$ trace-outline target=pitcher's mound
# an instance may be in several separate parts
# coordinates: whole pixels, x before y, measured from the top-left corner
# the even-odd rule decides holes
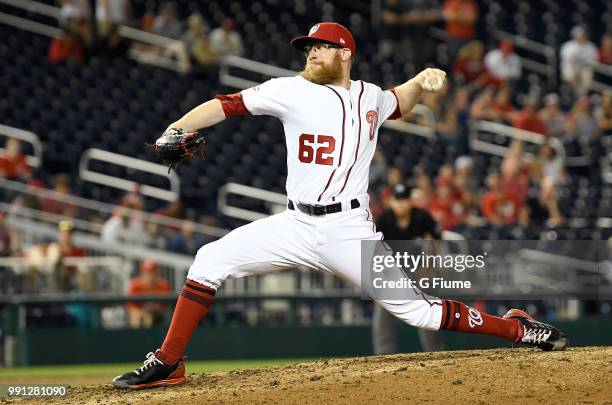
[[[336,359],[276,367],[190,375],[186,384],[177,387],[140,391],[118,391],[109,386],[94,386],[74,388],[69,398],[62,401],[77,404],[166,404],[171,403],[192,404],[341,404],[466,403],[585,403],[612,403],[612,347],[585,347],[572,349],[562,352],[543,352],[532,349],[507,349],[460,351]]]

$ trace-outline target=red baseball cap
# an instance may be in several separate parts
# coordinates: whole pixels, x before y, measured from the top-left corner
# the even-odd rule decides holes
[[[313,26],[310,30],[307,36],[301,36],[294,38],[291,42],[292,46],[302,51],[307,46],[317,42],[322,42],[334,44],[351,50],[353,56],[355,56],[356,50],[356,45],[352,34],[347,28],[340,24],[332,22],[322,22]]]

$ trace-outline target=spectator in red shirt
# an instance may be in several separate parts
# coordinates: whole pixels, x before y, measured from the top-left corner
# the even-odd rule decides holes
[[[72,238],[72,234],[73,226],[72,222],[65,220],[66,221],[61,221],[58,225],[59,232],[58,236],[57,247],[58,256],[61,258],[70,257],[85,257],[85,250],[82,248],[75,245]]]
[[[524,157],[523,146],[522,141],[515,140],[512,143],[501,165],[502,181],[502,190],[515,201],[521,209],[525,205],[528,195],[530,184],[530,168]]]
[[[145,4],[145,9],[144,13],[138,22],[138,26],[142,31],[149,32],[154,32],[155,27],[156,13],[156,2],[153,0],[148,0]],[[158,46],[147,43],[143,43],[135,41],[135,42],[131,44],[132,48],[140,52],[158,55],[162,52],[162,49]]]
[[[490,223],[498,225],[511,224],[517,223],[519,216],[519,207],[516,201],[507,195],[503,190],[499,174],[497,173],[491,173],[487,178],[487,185],[489,190],[481,197],[481,210],[482,214]]]
[[[158,275],[159,269],[157,262],[151,259],[144,259],[140,265],[140,276],[131,280],[128,289],[129,295],[144,295],[167,294],[171,292],[170,287],[167,281]],[[163,320],[168,304],[152,302],[141,303],[129,302],[126,305],[130,327],[135,328],[147,328],[159,323]]]
[[[524,109],[517,114],[513,124],[514,127],[525,130],[541,134],[547,137],[548,132],[544,121],[538,116],[537,112],[538,100],[534,97],[528,97],[526,100]]]
[[[6,142],[5,150],[0,157],[0,176],[12,180],[20,180],[25,181],[29,180],[31,173],[29,165],[28,165],[26,156],[21,151],[19,139],[13,138],[8,138]]]
[[[428,210],[438,223],[442,229],[449,230],[463,222],[465,211],[460,199],[453,197],[453,191],[451,185],[439,185],[436,190],[436,197],[429,203]]]
[[[477,87],[481,87],[487,83],[489,79],[484,61],[484,47],[481,41],[471,41],[462,47],[459,51],[453,65],[453,73],[457,81],[461,83],[471,83]]]
[[[446,0],[443,5],[443,16],[446,22],[446,30],[448,37],[448,44],[451,61],[455,59],[458,51],[464,44],[476,37],[476,24],[479,14],[478,6],[475,0]]]
[[[67,32],[63,32],[61,36],[53,39],[49,47],[48,56],[49,61],[56,63],[71,60],[81,63],[84,61],[85,51],[83,46],[79,40],[73,35]]]
[[[600,48],[598,52],[598,61],[603,64],[612,65],[612,35],[607,33],[602,36]]]
[[[454,177],[454,172],[452,166],[448,164],[444,164],[439,168],[438,176],[435,181],[436,186],[445,186],[452,185]]]
[[[452,165],[448,164],[445,164],[440,167],[439,171],[438,176],[435,181],[437,187],[446,186],[450,187],[451,195],[452,200],[461,199],[461,191],[455,187],[455,175],[454,170]]]
[[[144,31],[149,32],[153,32],[154,28],[156,15],[155,12],[155,1],[147,1],[145,5],[145,11],[140,20],[140,28]]]

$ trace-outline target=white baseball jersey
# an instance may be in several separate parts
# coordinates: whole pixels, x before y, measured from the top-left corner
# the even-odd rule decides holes
[[[221,102],[226,115],[264,114],[277,117],[283,122],[288,153],[287,162],[288,168],[287,189],[288,197],[295,202],[324,204],[359,199],[359,208],[344,204],[341,212],[319,216],[311,216],[292,208],[238,228],[221,238],[200,248],[188,273],[187,278],[216,290],[227,277],[239,277],[299,266],[331,272],[359,287],[361,282],[361,240],[382,240],[382,234],[376,231],[373,219],[368,207],[367,191],[369,166],[375,151],[378,129],[386,119],[400,117],[397,98],[392,91],[384,91],[375,85],[361,81],[351,81],[349,90],[337,86],[313,84],[300,76],[273,79],[237,94],[216,96]],[[442,317],[442,305],[439,299],[425,299],[413,289],[407,289],[404,300],[378,300],[379,304],[397,317],[414,326],[430,329],[439,329]]]
[[[306,203],[328,203],[355,198],[367,193],[369,166],[375,152],[378,129],[383,122],[390,117],[396,118],[400,116],[397,99],[393,91],[384,91],[374,84],[351,80],[349,89],[340,86],[314,84],[298,75],[293,77],[272,79],[260,85],[241,92],[243,103],[252,115],[269,115],[279,118],[283,123],[288,153],[287,160],[288,173],[286,187],[288,199]]]

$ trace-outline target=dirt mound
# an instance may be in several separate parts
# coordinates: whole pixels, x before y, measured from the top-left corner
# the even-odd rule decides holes
[[[200,404],[223,403],[259,404],[268,403],[316,404],[341,403],[352,404],[370,402],[378,404],[419,403],[559,403],[612,404],[612,347],[571,348],[567,351],[547,353],[530,349],[506,349],[409,354],[329,360],[275,367],[190,375],[187,383],[179,387],[140,391],[119,391],[107,386],[75,387],[67,400],[44,401],[48,403],[109,404],[133,404],[137,403],[156,404],[179,403]]]

